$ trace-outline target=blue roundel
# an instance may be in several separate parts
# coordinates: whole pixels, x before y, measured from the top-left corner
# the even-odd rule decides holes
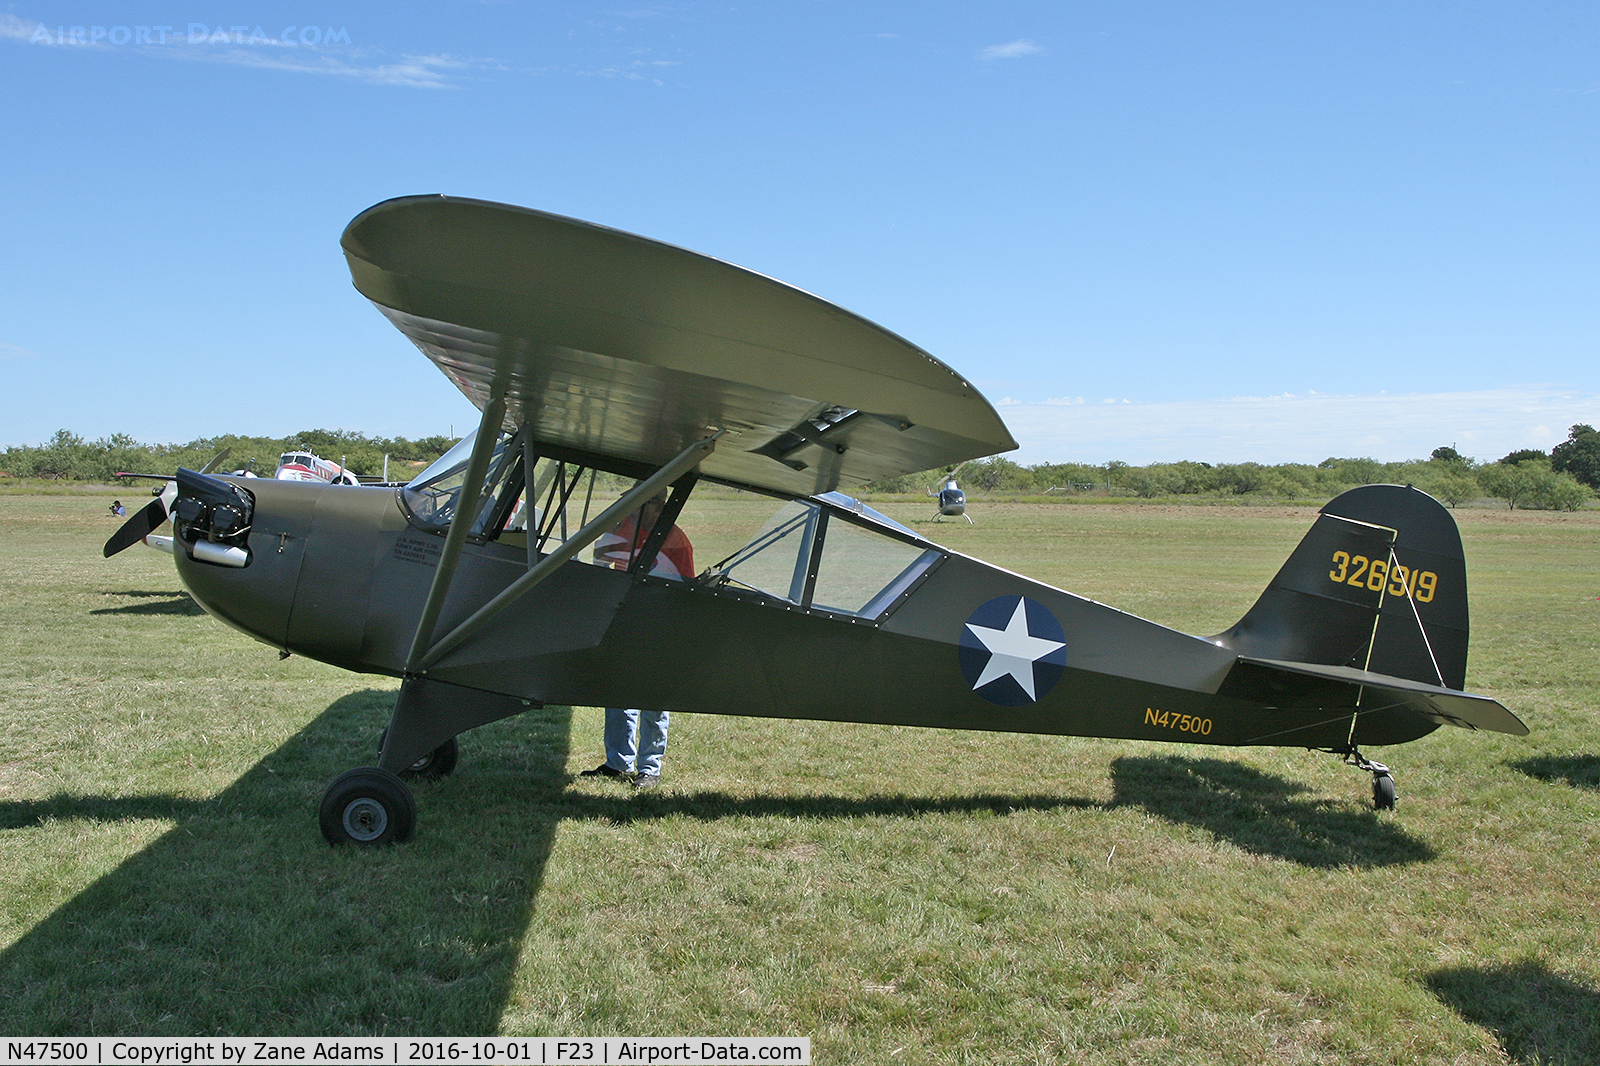
[[[1012,707],[1027,705],[1043,698],[1056,685],[1064,671],[1066,660],[1065,634],[1059,622],[1044,604],[1017,594],[993,598],[972,612],[960,631],[959,662],[965,680],[979,696],[996,705]]]

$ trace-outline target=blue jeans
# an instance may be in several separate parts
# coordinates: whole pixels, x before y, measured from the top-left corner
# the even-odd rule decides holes
[[[620,772],[636,772],[659,777],[666,748],[670,713],[608,707],[605,712],[604,738],[607,765]]]

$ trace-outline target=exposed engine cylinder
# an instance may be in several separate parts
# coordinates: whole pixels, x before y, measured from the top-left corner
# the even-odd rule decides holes
[[[248,536],[253,516],[254,500],[250,493],[227,481],[181,468],[177,473],[178,493],[173,509],[174,528],[178,542],[184,545],[190,557],[199,561],[238,568],[249,564]]]

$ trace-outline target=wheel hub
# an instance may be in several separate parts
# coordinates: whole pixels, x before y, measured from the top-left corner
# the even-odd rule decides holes
[[[352,839],[359,842],[369,842],[381,836],[388,826],[388,814],[383,805],[371,797],[360,797],[347,804],[342,815],[343,826]]]

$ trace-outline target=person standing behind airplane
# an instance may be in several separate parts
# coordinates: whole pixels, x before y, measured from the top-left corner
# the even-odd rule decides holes
[[[657,786],[667,744],[670,712],[607,707],[605,713],[604,738],[606,761],[592,770],[583,771],[580,776],[630,780],[637,790]],[[665,492],[645,502],[637,514],[628,516],[615,530],[600,537],[594,548],[595,561],[625,571],[637,557],[666,504]],[[649,571],[652,575],[677,580],[687,580],[695,574],[692,545],[681,529],[675,523],[668,533]]]

